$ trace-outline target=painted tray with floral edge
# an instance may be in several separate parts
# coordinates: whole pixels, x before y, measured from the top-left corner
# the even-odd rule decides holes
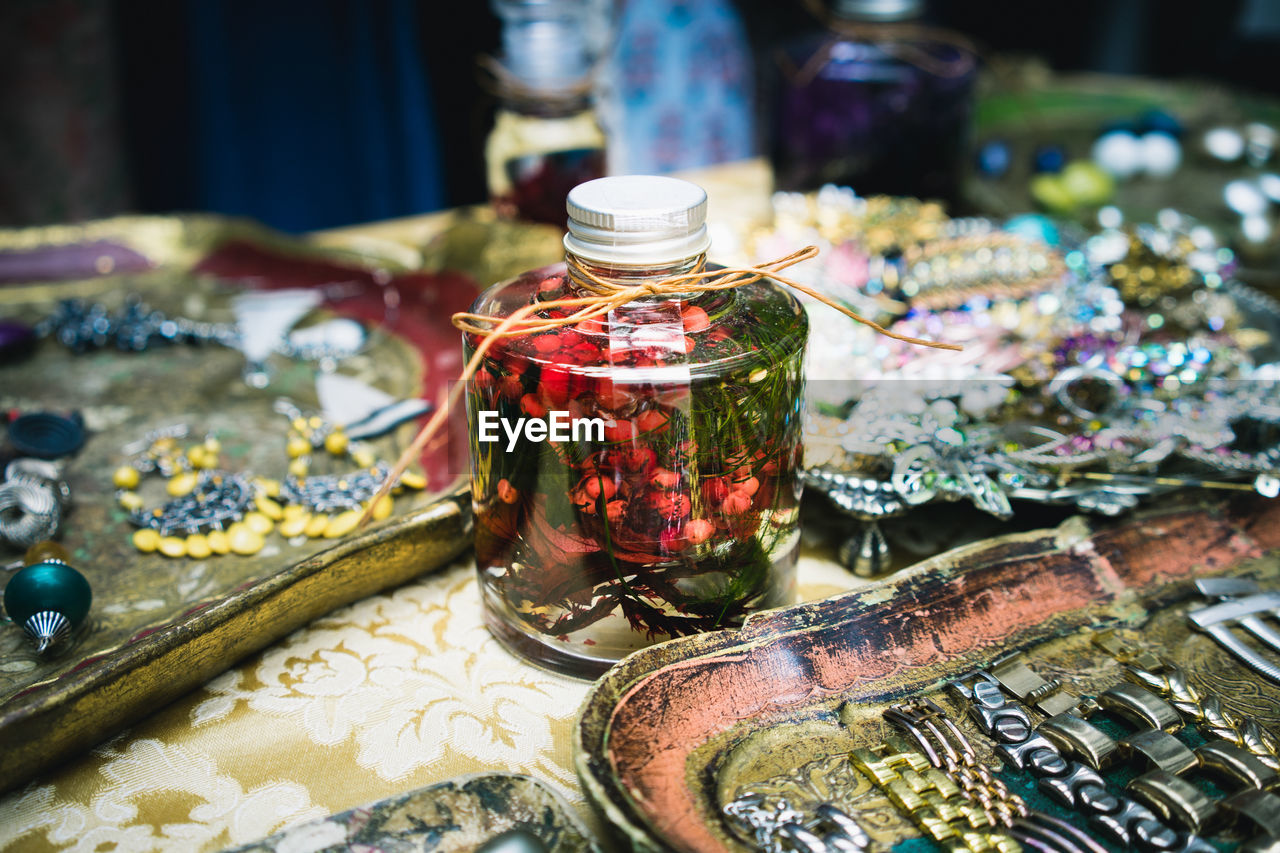
[[[1227,575],[1253,578],[1274,589],[1280,581],[1280,506],[1252,498],[1237,503],[1175,507],[1096,527],[1076,516],[1054,529],[1012,535],[943,553],[885,581],[849,594],[757,615],[740,630],[684,638],[636,652],[604,676],[588,695],[574,736],[575,765],[586,794],[625,843],[638,850],[737,851],[752,849],[722,818],[721,808],[746,790],[784,786],[802,809],[828,800],[852,814],[881,850],[920,836],[846,761],[850,748],[878,744],[890,731],[880,714],[892,703],[908,697],[930,696],[961,723],[992,770],[1001,767],[985,741],[943,689],[946,683],[1013,651],[1024,650],[1052,677],[1071,678],[1078,695],[1120,679],[1119,665],[1091,646],[1089,637],[1103,626],[1134,629],[1233,705],[1274,731],[1280,723],[1280,689],[1253,676],[1206,636],[1188,631],[1184,617],[1198,577]]]
[[[18,786],[42,768],[78,752],[208,680],[249,653],[341,605],[444,566],[469,545],[470,510],[459,418],[450,439],[427,449],[421,460],[429,486],[397,496],[392,517],[339,539],[286,540],[274,532],[258,554],[197,560],[138,553],[130,544],[131,525],[113,495],[112,470],[126,460],[122,448],[158,427],[184,422],[194,436],[215,435],[222,444],[224,468],[281,478],[288,419],[272,410],[275,398],[287,397],[304,411],[318,411],[315,362],[272,356],[270,384],[259,390],[242,381],[246,358],[234,348],[176,345],[131,354],[108,349],[77,355],[46,338],[26,360],[0,365],[0,405],[5,411],[78,410],[90,436],[80,453],[60,463],[74,501],[59,537],[93,587],[94,603],[86,626],[58,656],[40,659],[15,625],[0,625],[0,790]],[[85,225],[0,232],[0,315],[35,323],[66,297],[117,307],[131,294],[166,314],[213,322],[231,321],[230,298],[247,289],[318,287],[325,296],[316,318],[349,317],[366,327],[366,344],[337,369],[395,396],[437,400],[460,368],[461,352],[449,315],[471,303],[478,288],[465,273],[424,273],[406,268],[404,250],[390,245],[385,253],[319,248],[241,222],[210,217],[117,219]],[[372,444],[380,458],[393,461],[417,427],[411,422]],[[21,551],[3,550],[4,562],[21,557]],[[161,487],[149,497],[155,505],[165,498]]]
[[[538,839],[549,853],[596,853],[598,849],[584,826],[565,801],[548,786],[534,778],[517,774],[495,773],[460,777],[295,826],[257,842],[235,848],[226,853],[296,853],[300,851],[373,850],[391,853],[474,850],[511,832]]]

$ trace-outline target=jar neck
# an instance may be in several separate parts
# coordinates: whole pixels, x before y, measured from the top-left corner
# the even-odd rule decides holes
[[[574,92],[556,92],[540,93],[532,91],[519,92],[507,92],[500,94],[502,110],[525,117],[551,119],[562,119],[578,115],[591,109],[590,93],[586,91]]]
[[[595,293],[599,286],[589,278],[593,276],[621,287],[634,286],[658,281],[675,276],[697,272],[706,266],[706,253],[672,262],[646,265],[629,265],[606,263],[585,259],[571,252],[565,252],[570,284],[576,290],[584,294]],[[682,299],[694,294],[677,292],[644,298],[649,299]]]

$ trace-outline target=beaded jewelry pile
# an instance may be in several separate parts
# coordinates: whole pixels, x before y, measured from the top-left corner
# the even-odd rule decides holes
[[[964,342],[962,355],[911,348],[866,335],[822,311],[809,312],[813,328],[807,379],[811,402],[806,437],[806,482],[866,525],[844,548],[852,568],[870,575],[885,568],[888,548],[874,523],[935,500],[964,500],[1000,518],[1012,517],[1017,501],[1071,505],[1110,516],[1133,508],[1141,499],[1186,487],[1249,490],[1273,498],[1280,492],[1280,366],[1272,336],[1280,333],[1280,303],[1237,281],[1235,256],[1205,227],[1169,209],[1152,224],[1126,225],[1115,208],[1103,208],[1095,232],[1062,232],[1044,216],[1022,216],[1005,223],[987,219],[940,219],[912,199],[861,199],[848,190],[827,187],[815,195],[779,194],[775,228],[756,237],[751,253],[768,256],[778,240],[814,242],[824,250],[807,283],[856,306],[899,333]],[[911,225],[911,212],[925,217]]]
[[[349,440],[342,428],[313,415],[309,417],[282,400],[275,409],[289,418],[290,426],[285,449],[289,460],[283,480],[221,469],[221,442],[211,435],[184,447],[180,440],[188,435],[184,425],[151,432],[133,451],[131,460],[112,473],[118,501],[137,528],[131,542],[140,552],[198,559],[231,553],[247,556],[263,550],[268,535],[275,531],[290,540],[298,537],[338,539],[355,529],[390,470],[390,464],[377,460],[369,446]],[[168,502],[149,508],[138,490],[144,477],[154,474],[164,478]],[[394,491],[425,488],[426,481],[419,473],[407,472],[399,478]],[[342,470],[321,474],[311,472],[316,457],[324,453]],[[394,509],[390,494],[379,500],[372,513],[373,520],[386,519]]]

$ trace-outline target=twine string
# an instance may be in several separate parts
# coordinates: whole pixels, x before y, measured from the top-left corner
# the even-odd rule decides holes
[[[704,269],[651,281],[629,284],[601,277],[570,256],[569,265],[575,279],[583,288],[591,292],[587,295],[532,302],[504,316],[459,312],[452,316],[452,324],[465,333],[478,336],[479,342],[442,406],[438,407],[397,461],[370,502],[360,522],[361,528],[369,522],[374,508],[443,426],[451,409],[458,403],[467,383],[479,369],[485,357],[495,343],[506,338],[521,337],[598,318],[637,299],[653,296],[687,296],[692,294],[729,290],[767,278],[813,298],[883,335],[906,343],[959,352],[963,348],[957,344],[935,342],[893,332],[806,285],[777,274],[781,271],[817,256],[820,250],[815,246],[808,246],[783,257],[754,266],[717,269],[710,277]],[[565,317],[533,317],[538,313],[558,309],[571,311]]]

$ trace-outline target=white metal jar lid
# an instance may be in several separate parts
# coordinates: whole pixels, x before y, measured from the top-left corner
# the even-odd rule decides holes
[[[578,185],[567,197],[568,231],[564,239],[565,249],[579,257],[596,262],[638,266],[675,262],[707,252],[711,241],[705,224],[707,197],[702,187],[679,179],[660,176],[630,175],[601,178]]]

